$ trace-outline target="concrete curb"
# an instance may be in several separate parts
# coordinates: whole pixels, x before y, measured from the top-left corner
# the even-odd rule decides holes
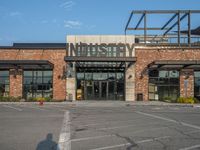
[[[44,105],[65,105],[73,107],[106,107],[110,107],[131,106],[158,106],[175,107],[191,107],[200,108],[200,104],[181,104],[173,103],[159,102],[155,101],[141,102],[136,101],[132,102],[128,102],[118,101],[119,102],[113,101],[74,101],[72,102],[67,101],[63,102],[45,102]],[[37,102],[0,102],[0,105],[7,105],[11,104],[24,105],[39,105],[39,103]]]

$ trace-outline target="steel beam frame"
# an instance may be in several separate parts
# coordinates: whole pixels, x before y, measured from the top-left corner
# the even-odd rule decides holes
[[[188,38],[187,43],[189,46],[191,43],[191,14],[200,14],[200,10],[135,10],[137,11],[132,11],[130,15],[127,23],[125,29],[125,34],[130,30],[143,30],[144,32],[144,42],[146,45],[147,41],[147,31],[153,30],[166,31],[163,33],[163,37],[167,35],[173,28],[177,26],[178,31],[177,32],[177,42],[179,46],[181,43],[181,21],[187,17],[188,17],[187,19],[188,29],[187,27],[188,32],[187,37]],[[150,27],[152,28],[147,27],[147,14],[173,14],[171,18],[162,26],[160,27]],[[141,16],[135,27],[130,27],[130,22],[131,22],[134,15],[138,15],[141,14]],[[176,17],[177,17],[177,19],[175,23],[172,26],[168,27]],[[139,27],[142,21],[144,21],[144,27]],[[154,36],[157,37],[157,35]],[[154,38],[153,39],[154,41]]]

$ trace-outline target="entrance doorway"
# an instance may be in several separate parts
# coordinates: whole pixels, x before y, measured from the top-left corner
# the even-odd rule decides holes
[[[124,72],[77,72],[77,99],[84,100],[124,100],[124,94],[125,90],[124,85]]]
[[[93,90],[94,93],[93,95],[94,95],[93,99],[105,99],[103,100],[107,99],[107,91],[108,87],[107,86],[107,82],[105,81],[94,81],[93,84],[94,82],[93,87],[94,92]],[[89,98],[90,99],[93,97]],[[86,92],[87,94],[87,91]]]
[[[106,99],[114,100],[115,98],[115,94],[113,88],[114,90],[114,84],[111,91],[110,89],[109,91],[109,87],[112,86],[112,82],[106,81],[92,81],[92,84],[90,85],[86,84],[85,87],[86,85],[85,90],[86,88],[85,94],[87,95],[86,99],[90,100],[94,99],[99,100],[108,100]]]

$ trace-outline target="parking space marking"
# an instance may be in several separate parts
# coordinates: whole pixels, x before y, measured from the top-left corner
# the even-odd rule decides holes
[[[79,125],[78,127],[87,127],[101,125],[108,125],[112,122],[113,123],[114,121],[115,125],[117,123],[135,123],[136,120],[142,119],[140,117],[139,119],[135,119],[134,121],[132,120],[122,120],[124,121],[120,120],[122,121],[116,120],[108,120],[110,121],[105,120],[106,123],[98,123],[84,124]],[[83,123],[80,121],[76,122],[78,121],[74,122],[77,124]]]
[[[63,122],[60,134],[58,143],[57,148],[57,150],[71,150],[71,142],[70,137],[71,139],[70,128],[70,118],[69,111],[65,111],[67,112],[65,113]]]
[[[53,107],[64,108],[68,109],[66,107],[66,106],[54,105],[53,106]]]
[[[184,148],[178,149],[181,150],[190,150],[198,148],[200,148],[200,144],[198,145],[196,145]]]
[[[195,125],[187,123],[181,121],[177,121],[172,119],[159,116],[151,114],[147,113],[149,114],[143,112],[137,111],[136,112],[136,113],[147,116],[155,118],[162,120],[169,121],[167,122],[172,122],[177,124],[181,124],[181,125],[193,128],[200,130],[200,126]]]
[[[110,122],[116,122],[114,123],[122,122],[120,123],[127,122],[132,122],[130,123],[134,122],[134,123],[139,120],[139,121],[144,118],[142,118],[142,117],[134,119],[135,120],[130,120],[134,118],[129,118],[129,120],[125,119],[127,120],[118,120],[120,119],[116,120],[110,120],[102,119],[104,120],[97,119],[97,117],[93,120],[89,120],[90,122],[93,121],[97,122],[97,120],[102,122],[94,123],[86,124],[82,124],[80,123],[84,123],[82,122],[84,121],[89,118],[85,118],[83,121],[77,120],[78,121],[74,121],[75,124],[80,124],[80,127],[81,126],[89,126],[102,125],[106,125]],[[106,123],[101,123],[104,122]]]
[[[154,107],[156,108],[152,108],[152,110],[161,110],[161,108],[159,107]]]
[[[162,137],[152,138],[144,140],[134,142],[137,144],[141,144],[144,143],[151,142],[159,140],[164,139],[172,138],[172,136],[164,136]],[[104,147],[103,147],[92,149],[89,150],[103,150],[107,149],[116,148],[127,146],[129,146],[132,144],[130,143],[122,143],[124,144],[115,145]],[[200,146],[200,145],[195,145],[190,147],[179,149],[180,150],[191,150],[197,148],[199,148]],[[198,132],[199,130],[196,131],[197,130],[193,131],[191,132],[191,131],[184,133],[186,134],[190,133],[195,133],[195,131]]]
[[[9,108],[19,111],[24,111],[22,109],[15,107],[7,105],[3,105],[3,107],[8,108]]]
[[[41,108],[38,106],[39,107],[35,106],[37,107],[33,106],[26,106],[26,108],[30,108],[40,110],[45,111],[49,111],[47,109]]]
[[[116,129],[125,128],[137,126],[137,124],[133,124],[131,125],[118,126],[110,127],[98,128],[97,131],[105,130],[109,130]],[[155,122],[151,122],[147,124],[147,123],[144,125],[155,125],[159,123],[157,122],[153,121]]]
[[[113,134],[107,134],[109,135],[95,136],[89,137],[76,139],[72,139],[71,142],[85,141],[86,140],[96,139],[108,137],[113,137],[117,135]],[[148,129],[138,130],[134,132],[130,132],[134,134],[135,133],[139,133],[148,131],[152,131],[156,130],[165,129],[169,127],[161,127],[159,128],[153,128],[149,129],[148,127]]]
[[[120,126],[110,127],[106,127],[97,129],[98,131],[105,130],[117,129],[121,128],[125,128],[129,127],[136,126],[135,124],[133,125],[128,125]]]
[[[130,143],[125,143],[123,144],[115,145],[103,147],[92,149],[89,150],[104,150],[113,148],[117,148],[127,146],[133,145]],[[134,142],[137,144],[140,144],[150,142],[156,141],[157,140],[169,138],[169,136],[162,136],[164,137],[152,138],[144,140]]]
[[[47,107],[45,105],[45,108],[49,109],[47,110],[52,110],[57,111],[66,112],[68,110],[66,109],[61,109],[64,107],[57,107],[53,106]]]

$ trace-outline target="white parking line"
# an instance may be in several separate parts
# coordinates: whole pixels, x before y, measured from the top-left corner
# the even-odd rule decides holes
[[[6,105],[2,105],[4,106],[2,107],[9,108],[19,111],[22,111],[22,109],[10,106]]]
[[[51,107],[53,109],[55,107],[58,108],[53,110],[60,111],[64,112],[62,111],[66,112],[67,110],[67,108],[60,106],[55,106]]]
[[[123,144],[115,145],[104,147],[103,147],[92,149],[89,150],[103,150],[107,149],[116,148],[127,146],[131,145],[131,143],[125,143]],[[162,137],[154,138],[138,141],[134,143],[138,144],[150,142],[156,141],[157,140],[169,138],[169,136],[164,136]]]
[[[47,109],[41,108],[38,106],[24,106],[27,108],[37,109],[38,110],[47,111]]]
[[[106,130],[116,129],[125,128],[137,126],[137,124],[132,124],[130,125],[117,126],[109,127],[100,128],[96,129],[97,131]],[[154,122],[156,121],[152,122],[151,122],[147,124],[147,123],[144,125],[151,125],[158,124],[158,122]]]
[[[158,119],[163,120],[170,122],[176,123],[177,124],[181,124],[181,125],[193,128],[200,130],[200,126],[195,125],[187,123],[180,121],[178,121],[171,119],[159,116],[151,114],[147,113],[149,114],[143,112],[137,111],[136,112],[136,113],[151,117]]]
[[[64,116],[63,124],[61,130],[59,139],[57,147],[57,150],[71,150],[71,143],[70,136],[71,138],[70,131],[70,120],[69,111],[66,111],[65,115]]]
[[[143,118],[139,117],[141,118],[137,118],[133,120],[131,117],[128,121],[127,119],[125,120],[118,120],[120,119],[116,120],[104,120],[106,119],[102,120],[101,121],[101,122],[97,123],[84,124],[80,124],[84,122],[82,121],[78,120],[80,121],[74,121],[75,124],[79,124],[79,125],[84,127],[91,126],[102,125],[106,125],[110,123],[110,122],[114,123],[112,122],[117,123],[121,123],[125,122],[129,123],[127,122],[133,123],[134,122],[135,123],[138,119],[139,121]],[[88,121],[93,121],[97,122],[97,119],[99,122],[99,119],[95,118],[95,120],[90,120]],[[103,120],[105,122],[103,123],[102,123]],[[84,121],[87,119],[89,118],[84,118],[86,119]]]
[[[107,135],[97,136],[82,138],[76,139],[72,139],[71,142],[85,141],[86,140],[96,139],[108,137],[113,137],[117,135],[113,134],[109,134]],[[134,132],[130,132],[134,134],[136,133],[139,133],[148,131],[152,131],[156,130],[165,129],[169,127],[161,127],[159,128],[153,128],[149,129],[148,127],[148,129],[138,130]]]
[[[137,144],[146,143],[147,142],[151,142],[162,139],[167,139],[172,137],[170,136],[164,136],[162,137],[152,138],[144,140],[134,142]],[[126,143],[124,144],[114,145],[110,146],[97,148],[93,149],[89,149],[92,150],[102,150],[114,148],[128,146],[132,144],[130,143]],[[181,149],[178,150],[190,150],[195,148],[199,148],[200,146],[200,145],[195,145],[193,146]],[[190,131],[188,132],[184,133],[186,134],[191,133],[195,133],[195,131]],[[196,131],[196,132],[200,132],[198,131],[200,130]]]
[[[53,106],[53,107],[64,108],[68,109],[66,107],[66,106],[54,105]]]
[[[200,144],[198,145],[196,145],[184,148],[178,149],[181,150],[190,150],[198,148],[200,148]]]

